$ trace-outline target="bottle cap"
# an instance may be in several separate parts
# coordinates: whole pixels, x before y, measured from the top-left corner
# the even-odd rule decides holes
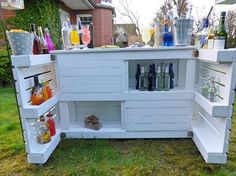
[[[226,11],[224,11],[220,13],[220,16],[226,16]]]
[[[203,26],[204,28],[208,28],[209,24],[209,20],[206,18],[204,18],[203,23],[204,23]]]

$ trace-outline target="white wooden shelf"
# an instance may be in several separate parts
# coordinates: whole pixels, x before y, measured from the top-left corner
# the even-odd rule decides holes
[[[216,117],[225,117],[232,116],[232,106],[228,106],[227,104],[219,102],[211,102],[200,94],[199,92],[195,92],[195,100],[198,104],[199,105],[211,116]]]
[[[23,118],[31,118],[31,119],[40,117],[42,115],[45,113],[51,108],[56,105],[58,101],[57,99],[57,95],[54,95],[54,96],[45,102],[40,105],[30,105],[30,104],[26,106],[22,107],[21,107],[20,111],[22,119]]]
[[[233,62],[236,58],[236,49],[226,49],[218,50],[204,49],[200,49],[199,51],[199,55],[198,59],[203,60],[201,61],[214,62],[218,63],[225,62]]]
[[[48,159],[49,157],[55,149],[56,147],[59,143],[61,139],[60,134],[61,134],[61,130],[59,129],[57,129],[56,134],[57,135],[53,136],[50,142],[46,144],[37,144],[37,146],[31,148],[31,154],[27,156],[30,163],[36,163],[41,164],[45,163]]]
[[[193,121],[192,124],[193,136],[193,140],[198,147],[202,155],[207,163],[225,163],[227,159],[227,157],[224,153],[223,155],[223,143],[221,137],[216,134],[206,123],[202,123],[199,121]]]
[[[236,4],[236,0],[216,0],[216,2],[215,0],[216,4]]]
[[[51,55],[49,54],[46,54],[42,55],[25,55],[13,56],[11,57],[12,63],[13,66],[16,67],[29,67],[52,63],[51,59]]]

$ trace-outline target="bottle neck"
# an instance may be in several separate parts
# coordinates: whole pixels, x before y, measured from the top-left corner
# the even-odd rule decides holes
[[[225,31],[225,17],[221,17],[220,20],[219,24],[218,31]]]
[[[35,34],[36,34],[35,25],[33,24],[31,24],[31,32]]]
[[[39,83],[38,77],[34,77],[34,84],[36,87]]]

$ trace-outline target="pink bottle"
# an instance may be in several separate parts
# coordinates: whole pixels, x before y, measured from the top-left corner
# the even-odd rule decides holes
[[[54,44],[53,43],[49,34],[49,29],[47,28],[45,28],[45,39],[47,43],[49,53],[51,50],[55,50]]]

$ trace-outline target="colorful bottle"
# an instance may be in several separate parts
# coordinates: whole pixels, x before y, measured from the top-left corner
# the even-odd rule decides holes
[[[219,25],[218,28],[217,32],[216,32],[214,44],[214,49],[224,49],[226,48],[227,40],[227,34],[226,30],[225,23],[226,12],[221,12]]]
[[[39,105],[43,103],[44,102],[44,98],[42,92],[43,85],[39,83],[38,76],[34,76],[34,86],[31,93],[31,97],[32,105]]]
[[[170,89],[173,89],[174,87],[174,76],[173,65],[171,62],[169,65],[169,69],[170,83]]]
[[[49,52],[53,50],[55,50],[55,48],[50,36],[49,31],[49,29],[47,28],[45,28],[45,38],[48,46],[48,50]]]
[[[53,116],[50,112],[50,110],[48,114],[47,115],[47,119],[48,117],[47,122],[49,126],[50,133],[51,137],[55,135],[56,133],[56,129],[55,122],[53,118]]]
[[[42,92],[44,100],[45,101],[46,101],[52,97],[52,92],[50,87],[47,81],[43,82]]]
[[[141,91],[145,91],[146,89],[146,82],[145,67],[143,66],[141,66],[141,73],[139,77],[139,90]]]
[[[49,128],[46,122],[45,121],[43,116],[41,116],[40,119],[38,127],[38,132],[37,137],[38,143],[43,144],[45,144],[51,141],[51,137]]]
[[[157,66],[157,71],[155,85],[155,90],[157,91],[161,91],[163,87],[163,77],[161,71],[161,66]]]
[[[173,36],[171,31],[171,27],[169,30],[168,24],[169,22],[168,17],[166,14],[164,17],[164,24],[165,22],[164,27],[164,29],[162,39],[163,37],[162,41],[163,39],[163,46],[173,46]]]
[[[147,76],[147,89],[148,91],[152,91],[155,89],[153,88],[154,80],[153,69],[151,68],[153,68],[151,64],[149,66],[149,72]]]
[[[135,76],[136,82],[136,89],[139,89],[139,77],[141,73],[141,69],[140,64],[137,64],[137,68]]]
[[[38,27],[38,31],[41,47],[43,55],[44,54],[48,54],[49,53],[48,50],[47,43],[43,35],[42,27],[40,27],[42,26]]]
[[[169,69],[168,65],[165,66],[164,81],[164,86],[163,90],[165,91],[169,91],[170,89],[170,80]]]
[[[41,47],[40,38],[37,36],[35,28],[35,24],[31,24],[31,33],[35,34],[34,35],[33,50],[33,54],[38,55],[36,54],[41,54]]]
[[[201,48],[207,49],[208,47],[208,40],[209,26],[209,20],[208,19],[204,19],[203,31],[202,29],[201,34]]]

